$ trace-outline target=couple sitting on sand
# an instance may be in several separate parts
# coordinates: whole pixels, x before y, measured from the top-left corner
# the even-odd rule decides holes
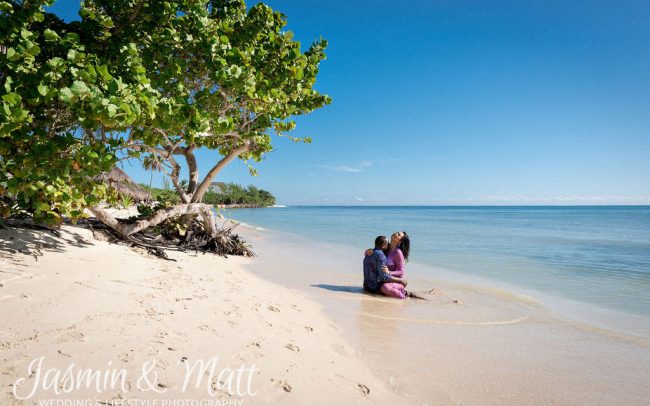
[[[383,236],[378,236],[375,240],[375,248],[371,250],[366,251],[363,263],[364,271],[364,281],[363,286],[366,291],[372,293],[381,293],[387,296],[403,299],[407,297],[418,297],[412,293],[406,290],[407,281],[404,277],[405,263],[408,259],[410,248],[410,239],[406,232],[400,231],[391,234],[390,245],[387,237]]]

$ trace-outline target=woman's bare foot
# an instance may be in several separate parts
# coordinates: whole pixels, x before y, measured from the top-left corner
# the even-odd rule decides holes
[[[407,296],[411,298],[424,300],[428,300],[426,298],[419,295],[414,292],[410,291],[407,291]]]

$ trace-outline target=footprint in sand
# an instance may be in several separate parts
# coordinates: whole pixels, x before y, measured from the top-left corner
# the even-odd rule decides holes
[[[168,332],[164,331],[160,331],[153,337],[161,339],[166,337],[170,334]]]
[[[305,326],[305,330],[308,332],[313,332],[314,330],[313,328],[309,326]]]
[[[286,380],[276,380],[272,378],[271,377],[271,382],[274,382],[277,387],[281,388],[286,392],[291,392],[293,388],[292,387]]]
[[[156,361],[156,365],[160,366],[162,369],[166,369],[170,366],[170,362],[164,359],[160,359]]]
[[[71,342],[82,342],[86,341],[86,339],[85,335],[81,332],[77,330],[73,330],[66,332],[58,336],[57,336],[55,341],[58,345],[60,343]]]
[[[228,390],[227,391],[228,385],[222,381],[218,381],[218,383],[216,380],[211,382],[211,387],[214,393],[218,393],[219,394],[218,399],[224,400],[227,399],[233,399],[234,395]]]
[[[277,307],[269,305],[268,304],[267,309],[274,312],[280,312],[280,311]]]
[[[358,387],[362,392],[365,396],[368,396],[370,392],[370,390],[366,385],[362,384],[358,384]]]
[[[300,350],[299,346],[296,345],[291,343],[289,343],[285,345],[285,349],[286,348],[292,351],[296,352],[300,352]]]
[[[153,346],[148,346],[146,347],[145,348],[145,353],[148,355],[154,356],[155,355],[159,355],[160,353],[160,351],[156,348]]]
[[[60,350],[57,350],[57,353],[68,358],[72,358],[72,356]]]
[[[160,320],[160,316],[166,315],[165,314],[160,312],[155,309],[150,307],[145,310],[145,314],[147,318],[153,319],[156,320]]]
[[[197,327],[197,329],[198,329],[205,332],[210,332],[215,333],[218,331],[206,324],[203,324]]]
[[[134,360],[134,356],[132,352],[127,352],[120,354],[119,359],[123,362],[130,362]]]
[[[240,316],[239,309],[240,311],[240,307],[235,305],[232,305],[228,307],[228,309],[223,311],[223,314],[227,316],[229,316],[234,313],[238,316]]]

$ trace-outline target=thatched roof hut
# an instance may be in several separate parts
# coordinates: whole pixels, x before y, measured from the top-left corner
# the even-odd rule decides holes
[[[123,170],[116,166],[109,172],[105,172],[99,175],[96,179],[103,182],[117,190],[121,194],[130,196],[134,200],[139,202],[144,201],[151,201],[152,197],[149,193],[134,182],[132,178],[127,175]]]
[[[209,185],[209,190],[213,192],[222,192],[226,185],[224,182],[211,182],[210,187]]]

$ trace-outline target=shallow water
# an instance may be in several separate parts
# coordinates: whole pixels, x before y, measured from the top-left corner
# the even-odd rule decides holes
[[[605,207],[300,207],[229,210],[226,215],[248,224],[304,236],[316,241],[339,243],[360,249],[370,246],[376,235],[388,235],[395,230],[406,230],[412,238],[410,270],[416,268],[426,276],[499,287],[531,296],[556,310],[585,321],[605,323],[623,317],[626,325],[640,325],[637,332],[650,332],[650,206],[609,206]]]
[[[378,376],[397,393],[417,404],[517,404],[648,404],[650,393],[645,381],[650,374],[650,340],[642,336],[566,318],[535,298],[514,287],[505,288],[478,277],[459,278],[455,272],[412,262],[406,267],[410,288],[422,293],[428,300],[400,300],[365,294],[360,288],[362,250],[353,246],[316,240],[301,235],[266,229],[241,227],[239,231],[253,246],[259,256],[250,266],[251,271],[265,278],[297,290],[317,301],[348,337],[359,353],[349,355],[364,357]]]

